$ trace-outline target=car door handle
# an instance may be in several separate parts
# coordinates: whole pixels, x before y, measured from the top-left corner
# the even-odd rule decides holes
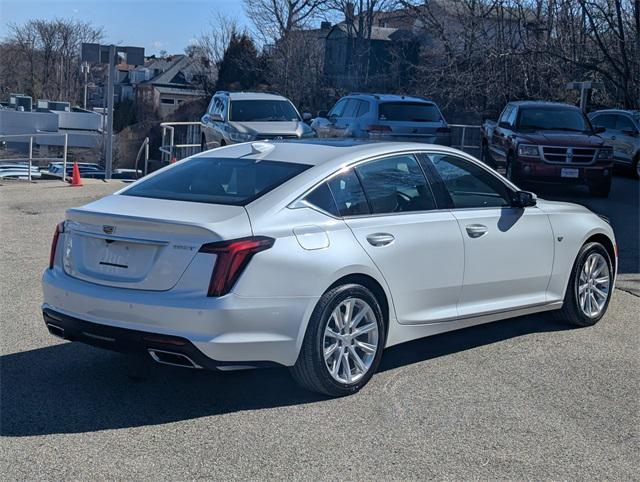
[[[488,230],[486,226],[478,224],[471,224],[473,225],[468,225],[466,228],[467,234],[468,232],[469,237],[474,238],[478,238],[486,234]]]
[[[367,241],[373,246],[378,247],[385,246],[390,244],[395,240],[394,236],[388,233],[373,233],[366,237]]]

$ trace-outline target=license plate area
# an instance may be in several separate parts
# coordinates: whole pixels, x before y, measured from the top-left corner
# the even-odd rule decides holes
[[[562,168],[561,171],[561,177],[564,178],[574,178],[574,179],[579,177],[579,169],[575,168]]]

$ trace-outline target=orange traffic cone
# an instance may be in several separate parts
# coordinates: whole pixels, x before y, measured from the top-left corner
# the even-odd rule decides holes
[[[79,187],[83,185],[79,169],[77,162],[74,161],[73,166],[71,185],[71,187]]]
[[[175,155],[171,158],[170,163],[172,164],[176,162],[177,160]]]

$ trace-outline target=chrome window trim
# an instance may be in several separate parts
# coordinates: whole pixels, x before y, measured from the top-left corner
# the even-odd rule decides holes
[[[391,213],[354,215],[350,216],[341,216],[337,217],[319,208],[312,205],[304,200],[307,195],[322,184],[330,180],[346,170],[356,167],[361,164],[387,158],[410,154],[415,158],[422,170],[418,156],[420,154],[441,154],[455,156],[470,162],[494,177],[505,185],[509,191],[514,193],[520,190],[514,184],[470,155],[462,151],[453,153],[448,150],[435,148],[427,149],[411,149],[403,150],[392,153],[388,153],[354,161],[346,164],[310,187],[292,201],[286,207],[290,209],[309,208],[326,215],[337,220],[356,219],[372,217],[419,214],[424,214],[436,212],[451,212],[469,210],[503,209],[507,207],[497,207],[493,206],[466,208],[439,208],[423,211],[415,211]],[[427,173],[423,172],[427,181],[428,186],[436,198]]]

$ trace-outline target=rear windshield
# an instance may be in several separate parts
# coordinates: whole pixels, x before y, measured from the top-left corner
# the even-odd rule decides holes
[[[148,179],[141,181],[121,194],[130,196],[229,205],[245,205],[309,168],[309,165],[262,160],[223,158],[197,157],[176,166]]]
[[[518,127],[523,130],[554,130],[584,132],[590,132],[592,129],[584,114],[578,109],[552,108],[525,108],[520,111],[518,123]]]
[[[300,121],[298,113],[289,101],[269,100],[235,100],[231,102],[229,121],[244,122],[283,121]]]
[[[379,105],[379,120],[414,122],[438,122],[442,120],[441,114],[436,106],[432,103],[414,102],[387,102]]]

